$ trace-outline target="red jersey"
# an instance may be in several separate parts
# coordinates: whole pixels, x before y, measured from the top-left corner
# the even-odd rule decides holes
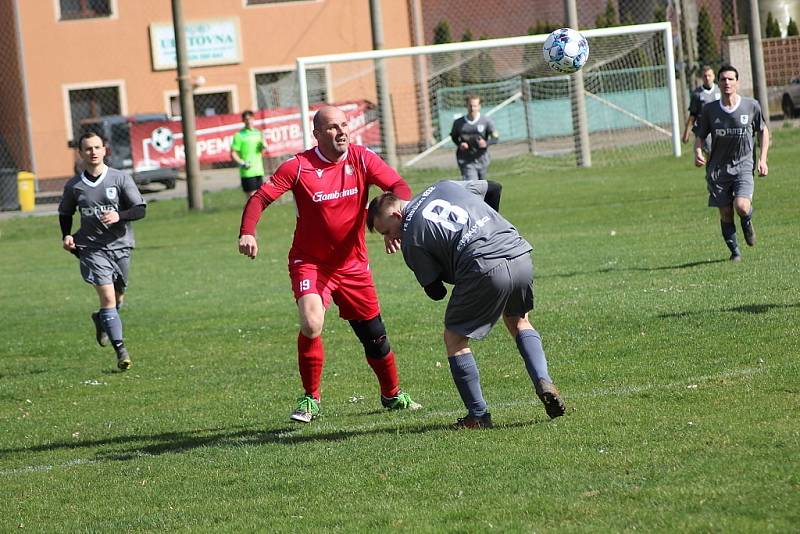
[[[326,159],[316,147],[298,154],[281,164],[276,171],[249,199],[244,209],[239,235],[255,235],[255,228],[264,209],[287,191],[292,190],[297,208],[297,221],[289,257],[290,261],[301,260],[336,268],[368,262],[365,238],[366,207],[369,200],[369,185],[375,185],[384,191],[390,191],[403,200],[411,199],[411,190],[403,178],[376,154],[363,146],[350,145],[347,152],[339,161],[333,162]]]

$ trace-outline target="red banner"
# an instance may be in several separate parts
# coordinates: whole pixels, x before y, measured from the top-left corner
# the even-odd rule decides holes
[[[183,167],[185,159],[182,128],[180,120],[131,123],[130,131],[133,167],[136,172],[161,168]],[[253,127],[262,131],[266,148],[265,157],[289,156],[304,150],[299,110],[295,109],[254,110]],[[243,127],[240,115],[236,114],[196,117],[196,145],[200,164],[230,161],[230,147],[233,135]],[[370,113],[373,105],[365,100],[336,105],[347,115],[350,126],[351,143],[373,146],[380,144],[380,130],[376,114]],[[321,107],[313,106],[312,111]]]

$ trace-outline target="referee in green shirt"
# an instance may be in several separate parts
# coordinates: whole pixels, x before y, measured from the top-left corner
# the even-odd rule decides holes
[[[242,189],[249,198],[263,183],[264,169],[262,154],[266,147],[263,138],[263,133],[252,126],[253,118],[253,111],[247,110],[242,113],[244,127],[234,135],[231,145],[231,159],[237,163],[239,167]]]

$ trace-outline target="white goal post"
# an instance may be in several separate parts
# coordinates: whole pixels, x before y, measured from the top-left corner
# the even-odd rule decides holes
[[[539,155],[556,155],[571,152],[572,125],[568,90],[572,77],[550,72],[542,58],[541,47],[547,34],[339,54],[300,57],[296,61],[303,145],[310,149],[312,141],[309,105],[320,102],[309,102],[308,69],[323,66],[329,74],[326,95],[329,102],[362,100],[377,104],[375,65],[378,61],[388,74],[390,105],[373,106],[373,118],[380,120],[380,110],[391,110],[398,147],[375,146],[379,152],[402,151],[401,166],[415,165],[424,158],[433,162],[437,149],[448,145],[450,123],[457,114],[464,112],[463,100],[464,94],[478,94],[483,100],[483,113],[492,117],[496,112],[501,144],[508,143],[508,156],[523,152]],[[622,152],[621,147],[647,144],[648,149],[637,148],[617,157],[624,159],[633,154],[681,154],[680,132],[671,23],[660,23],[582,30],[590,45],[589,61],[584,68],[584,100],[587,110],[592,149]],[[452,164],[452,150],[448,150],[447,164]]]

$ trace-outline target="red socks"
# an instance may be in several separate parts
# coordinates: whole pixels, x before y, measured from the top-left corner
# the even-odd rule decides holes
[[[381,391],[381,395],[388,398],[396,396],[400,390],[398,374],[395,362],[395,357],[393,352],[389,352],[387,355],[381,358],[374,358],[366,357],[367,361],[378,379]]]
[[[311,394],[315,399],[320,400],[320,389],[324,360],[324,346],[321,336],[311,339],[299,332],[297,341],[298,353],[298,363],[303,387],[306,394]],[[373,370],[379,382],[382,396],[389,398],[396,396],[400,390],[398,374],[396,366],[394,353],[390,352],[382,358],[366,358],[368,363]]]
[[[318,400],[320,399],[320,388],[324,359],[324,348],[321,336],[311,339],[299,332],[297,341],[299,370],[305,393],[311,395]]]

